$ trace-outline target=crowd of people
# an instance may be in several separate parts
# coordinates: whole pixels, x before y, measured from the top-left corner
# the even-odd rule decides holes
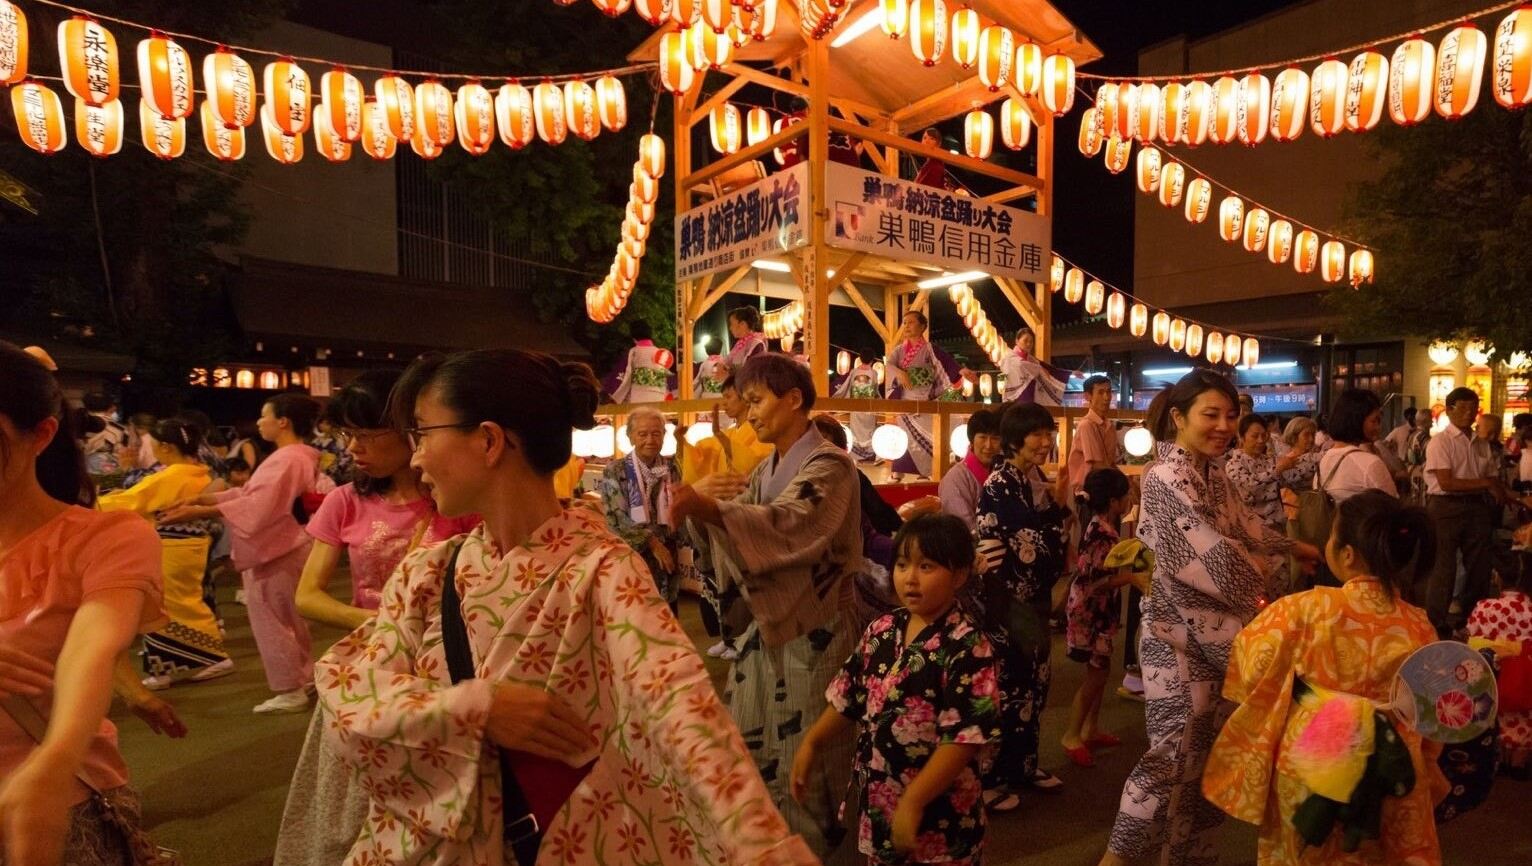
[[[590,474],[571,450],[571,430],[592,428],[603,389],[588,367],[513,349],[424,356],[403,371],[366,372],[322,405],[302,394],[267,400],[250,441],[231,443],[197,412],[123,426],[107,397],[71,411],[52,375],[29,354],[0,343],[0,844],[0,864],[131,863],[141,812],[107,714],[114,693],[159,733],[187,734],[164,694],[232,671],[209,578],[228,543],[271,694],[255,713],[313,713],[281,820],[275,864],[983,863],[990,817],[1065,784],[1038,761],[1056,631],[1083,674],[1060,743],[1074,765],[1123,743],[1099,724],[1117,644],[1133,666],[1123,691],[1143,699],[1148,748],[1126,780],[1103,862],[1214,863],[1216,829],[1226,814],[1260,826],[1261,863],[1441,863],[1432,805],[1447,790],[1437,745],[1402,724],[1379,723],[1413,770],[1414,785],[1381,797],[1372,832],[1359,838],[1310,814],[1288,754],[1311,689],[1384,702],[1406,656],[1436,639],[1532,640],[1527,554],[1496,548],[1495,528],[1515,526],[1530,422],[1504,447],[1466,388],[1446,397],[1447,426],[1431,436],[1429,412],[1383,436],[1379,398],[1367,391],[1341,392],[1323,423],[1263,419],[1223,375],[1197,369],[1157,395],[1145,421],[1157,444],[1148,467],[1124,467],[1105,377],[1085,381],[1087,408],[1066,454],[1057,454],[1058,419],[1040,402],[1061,380],[1018,334],[1015,361],[1030,391],[969,416],[967,456],[943,472],[936,504],[899,513],[882,502],[838,419],[817,411],[814,381],[799,358],[768,351],[750,307],[730,314],[733,350],[710,361],[711,432],[665,456],[666,417],[651,403],[625,416],[631,450]],[[968,374],[924,340],[925,319],[912,312],[883,369],[899,395],[933,400]],[[676,614],[686,585],[703,589],[703,620],[731,668],[721,697]],[[1506,768],[1525,777],[1532,740],[1532,704],[1510,704],[1500,723]],[[662,393],[667,373],[643,335],[614,387]],[[912,443],[906,472],[934,474],[922,418],[900,417]],[[316,659],[307,621],[350,630]],[[330,591],[344,562],[352,584],[349,604]]]

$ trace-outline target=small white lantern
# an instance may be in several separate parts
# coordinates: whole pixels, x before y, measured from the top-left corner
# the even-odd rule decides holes
[[[872,447],[875,454],[880,460],[895,460],[904,456],[908,450],[908,434],[900,427],[890,424],[882,424],[874,432],[872,438]]]
[[[1134,457],[1140,458],[1149,454],[1154,444],[1154,437],[1146,427],[1135,427],[1126,432],[1124,439],[1124,447],[1128,454]]]
[[[701,421],[693,424],[688,428],[685,437],[688,444],[694,447],[715,434],[711,422],[705,421]]]
[[[969,448],[967,425],[964,423],[954,428],[949,438],[949,446],[952,453],[959,460],[966,458]]]
[[[608,424],[602,424],[586,432],[590,443],[591,456],[600,459],[611,459],[615,456],[614,437],[614,431],[612,426]]]

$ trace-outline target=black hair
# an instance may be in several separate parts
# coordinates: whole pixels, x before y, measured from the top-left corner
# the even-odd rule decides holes
[[[1001,419],[1001,414],[999,410],[986,408],[975,411],[966,421],[967,433],[970,444],[980,435],[999,435]]]
[[[197,457],[202,441],[202,432],[194,422],[183,417],[160,419],[151,427],[150,434],[155,441],[174,448],[184,457]]]
[[[1361,570],[1378,578],[1390,593],[1407,601],[1412,601],[1412,589],[1416,576],[1434,566],[1436,538],[1431,520],[1422,508],[1402,504],[1393,496],[1377,491],[1364,491],[1338,503],[1334,527],[1336,545],[1352,547],[1361,558]]]
[[[50,497],[69,504],[93,505],[96,498],[95,486],[87,471],[83,452],[72,424],[72,416],[64,411],[63,395],[54,376],[39,360],[13,344],[0,340],[0,414],[8,418],[16,431],[25,434],[33,432],[48,418],[56,418],[60,427],[48,445],[34,460],[36,476],[41,487]],[[0,464],[8,463],[13,455],[10,441],[0,436]]]
[[[774,396],[780,398],[795,389],[800,392],[802,399],[801,411],[806,413],[812,410],[817,395],[809,370],[792,357],[781,353],[761,353],[750,358],[735,374],[736,386],[741,393],[753,384],[758,384],[770,391]]]
[[[1406,424],[1413,425],[1414,419],[1417,411],[1415,407],[1406,407],[1401,414]],[[1525,416],[1532,421],[1532,415],[1524,413],[1514,417],[1519,419]]]
[[[912,315],[916,317],[920,324],[922,329],[925,329],[929,327],[929,321],[927,316],[922,312],[918,310],[909,310],[903,315],[907,317]]]
[[[223,463],[223,467],[225,474],[230,474],[241,471],[246,472],[250,472],[251,468],[248,462],[241,456],[235,455],[227,458]]]
[[[821,413],[814,416],[811,420],[814,425],[827,440],[843,450],[848,449],[848,442],[845,429],[833,416],[825,413]]]
[[[733,308],[728,312],[728,318],[740,321],[744,324],[753,332],[761,330],[761,313],[756,307],[746,305]]]
[[[1198,397],[1209,391],[1216,391],[1227,398],[1231,406],[1237,405],[1239,393],[1226,377],[1207,369],[1196,369],[1184,375],[1174,384],[1161,391],[1151,402],[1146,414],[1146,425],[1157,442],[1170,442],[1175,440],[1177,433],[1172,416],[1173,409],[1187,416]]]
[[[1090,471],[1083,481],[1080,497],[1095,514],[1103,514],[1110,508],[1113,501],[1127,495],[1131,489],[1127,476],[1116,467],[1102,467]]]
[[[82,438],[87,438],[101,432],[106,429],[106,420],[82,407],[68,412],[72,420],[76,434]]]
[[[204,443],[211,447],[227,447],[230,441],[224,431],[216,426],[208,428],[204,437]]]
[[[179,412],[175,417],[188,423],[196,428],[206,441],[215,428],[211,418],[204,411],[193,409],[186,409]]]
[[[274,418],[289,420],[293,434],[301,440],[306,440],[312,436],[321,410],[319,403],[306,395],[295,393],[281,393],[266,401],[266,405],[271,406]]]
[[[735,375],[734,373],[728,374],[720,385],[720,392],[733,389],[737,392],[738,388]]]
[[[637,319],[629,323],[628,330],[630,338],[635,340],[646,339],[652,339],[652,329],[647,321],[641,319]]]
[[[942,513],[926,513],[918,516],[904,523],[892,540],[895,560],[907,555],[912,544],[918,550],[921,556],[955,572],[964,571],[971,575],[975,559],[975,547],[972,535],[966,524],[958,516]]]
[[[83,396],[82,401],[84,407],[87,411],[97,413],[109,411],[117,402],[109,395],[103,392],[89,392]]]
[[[1479,399],[1477,393],[1471,389],[1466,387],[1458,387],[1451,390],[1446,396],[1444,402],[1445,406],[1450,409],[1457,403],[1463,400],[1469,399],[1473,400],[1477,403]]]
[[[1381,400],[1372,390],[1348,388],[1341,391],[1337,397],[1328,417],[1326,432],[1337,441],[1349,445],[1361,445],[1368,441],[1364,431],[1367,418],[1382,407]]]
[[[512,349],[462,351],[451,355],[428,354],[415,361],[404,373],[390,396],[390,406],[397,428],[411,427],[416,401],[428,389],[464,423],[491,422],[516,435],[533,471],[550,476],[569,461],[572,451],[571,428],[588,429],[595,425],[594,413],[599,403],[600,386],[587,364],[561,361],[542,353]]]
[[[1111,379],[1104,375],[1097,374],[1089,377],[1084,382],[1082,388],[1083,393],[1088,396],[1092,393],[1094,389],[1100,386],[1107,386],[1110,391],[1112,384]]]
[[[1526,412],[1513,414],[1512,423],[1513,430],[1519,430],[1525,427],[1532,426],[1532,413],[1527,413]]]
[[[1021,325],[1016,331],[1012,341],[1013,343],[1021,338],[1022,335],[1027,334],[1035,336],[1035,333],[1031,327],[1027,325]]]
[[[935,125],[924,129],[921,134],[922,139],[929,136],[935,136],[940,142],[942,138],[942,133]]]
[[[1057,423],[1051,414],[1043,407],[1036,404],[1014,404],[1007,408],[1001,418],[999,426],[1002,454],[1007,458],[1013,457],[1029,434],[1042,430],[1051,431],[1057,430]]]
[[[1516,590],[1525,592],[1532,589],[1532,552],[1521,550],[1497,551],[1494,561],[1494,568],[1500,579],[1501,591]]]
[[[1268,420],[1259,414],[1251,413],[1243,416],[1239,419],[1237,428],[1240,439],[1244,438],[1251,426],[1259,425],[1269,430]]]
[[[396,429],[388,409],[389,396],[401,378],[401,371],[386,369],[368,370],[359,375],[334,395],[326,406],[325,419],[335,427],[365,430]],[[378,496],[388,491],[392,483],[392,477],[376,478],[354,467],[349,477],[354,489],[360,496]]]

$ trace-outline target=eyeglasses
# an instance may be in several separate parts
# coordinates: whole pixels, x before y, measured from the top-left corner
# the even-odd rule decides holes
[[[441,429],[469,429],[479,426],[479,422],[459,422],[461,423],[432,425],[412,428],[406,428],[403,432],[411,451],[418,451],[424,439],[424,434],[430,431]]]
[[[398,431],[391,428],[365,429],[339,428],[334,431],[335,440],[343,447],[348,447],[354,443],[369,445],[379,439],[391,435],[398,435]]]

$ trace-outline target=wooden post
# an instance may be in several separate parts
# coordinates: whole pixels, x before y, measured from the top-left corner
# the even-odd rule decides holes
[[[1053,159],[1054,155],[1054,138],[1056,119],[1044,111],[1045,122],[1038,125],[1037,136],[1037,172],[1041,187],[1036,198],[1037,214],[1051,218],[1053,209],[1054,181]],[[1052,329],[1051,318],[1052,294],[1045,283],[1037,283],[1032,285],[1037,308],[1044,327],[1036,334],[1035,354],[1040,360],[1052,361]]]
[[[810,183],[808,202],[810,207],[809,242],[803,254],[803,290],[805,310],[804,347],[816,392],[821,395],[829,394],[829,304],[830,286],[827,271],[830,264],[829,251],[825,241],[828,212],[825,182],[825,167],[829,157],[829,95],[827,86],[829,77],[829,46],[827,40],[813,39],[806,46],[809,93],[808,107]]]
[[[671,149],[675,196],[674,207],[678,215],[690,209],[691,202],[688,181],[692,171],[691,136],[691,119],[693,108],[700,93],[702,75],[689,92],[674,101],[674,131]],[[689,310],[696,285],[695,279],[676,284],[676,348],[673,354],[677,361],[679,399],[687,400],[693,396],[695,364],[693,354],[693,322]]]

